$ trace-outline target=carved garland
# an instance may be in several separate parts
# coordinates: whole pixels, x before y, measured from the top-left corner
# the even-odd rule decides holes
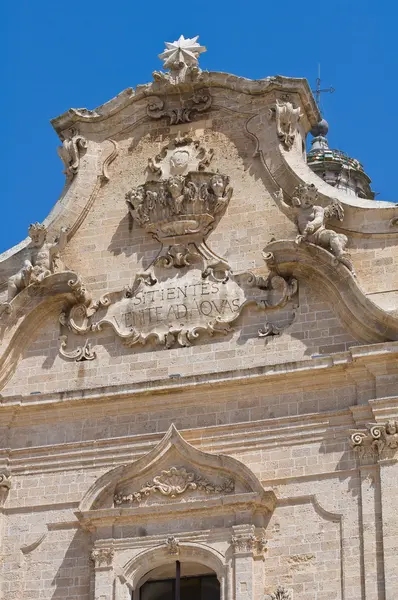
[[[156,493],[173,498],[181,495],[188,491],[198,491],[210,494],[233,493],[235,486],[233,479],[226,479],[220,484],[216,484],[211,482],[199,474],[185,470],[187,469],[172,466],[170,469],[161,471],[160,475],[153,477],[152,481],[148,482],[137,492],[128,494],[121,492],[115,494],[114,499],[115,505],[139,503],[143,501],[144,498]]]

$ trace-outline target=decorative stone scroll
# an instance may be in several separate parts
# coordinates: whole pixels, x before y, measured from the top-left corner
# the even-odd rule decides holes
[[[356,430],[351,432],[350,439],[351,446],[363,456],[370,454],[374,454],[380,456],[387,454],[395,454],[398,450],[398,421],[391,420],[383,424],[369,424],[367,430]]]
[[[156,96],[150,97],[148,101],[147,110],[147,115],[153,119],[159,119],[166,116],[169,120],[169,125],[192,122],[191,121],[195,113],[202,113],[210,109],[212,102],[212,98],[208,89],[202,89],[197,91],[187,99],[183,100],[179,100],[179,105],[175,107],[170,106],[167,100]]]
[[[139,504],[147,497],[153,494],[159,494],[163,496],[167,496],[173,499],[190,491],[196,491],[208,494],[226,494],[234,492],[235,486],[233,479],[226,479],[220,484],[215,484],[199,474],[191,471],[187,471],[185,468],[172,466],[167,470],[162,470],[160,474],[156,476],[138,491],[131,493],[120,492],[115,494],[114,499],[115,505],[132,504]]]
[[[81,135],[72,129],[69,134],[60,134],[62,145],[57,148],[57,152],[65,167],[64,172],[68,181],[72,180],[78,171],[80,164],[80,153],[87,148],[87,140]]]
[[[303,116],[299,107],[295,108],[291,102],[281,102],[277,99],[275,105],[271,107],[269,115],[270,117],[275,119],[277,132],[278,137],[286,150],[290,150],[293,146],[296,135],[299,122]]]
[[[344,220],[344,209],[338,200],[335,200],[325,208],[316,204],[318,197],[318,190],[314,184],[304,184],[296,186],[292,196],[291,205],[287,204],[283,198],[283,192],[281,189],[278,197],[278,201],[296,224],[299,231],[296,241],[299,244],[307,242],[317,245],[329,251],[336,257],[337,261],[345,265],[351,272],[355,277],[355,271],[349,255],[345,250],[348,240],[347,236],[326,228],[326,224],[327,220],[334,218],[340,221]]]
[[[77,362],[90,361],[96,359],[96,352],[92,348],[90,343],[87,339],[83,346],[79,346],[74,350],[69,352],[66,350],[67,344],[67,336],[63,334],[60,338],[60,342],[59,353],[63,358]]]
[[[86,335],[91,331],[98,331],[110,326],[127,347],[150,343],[170,348],[175,345],[182,346],[190,346],[202,335],[228,334],[233,331],[231,326],[239,317],[246,308],[252,307],[258,310],[271,313],[286,306],[297,291],[297,281],[272,275],[267,278],[257,277],[249,272],[233,275],[224,281],[219,281],[212,277],[203,277],[203,271],[195,266],[173,276],[167,270],[156,277],[150,272],[137,275],[133,285],[121,291],[112,293],[89,305],[79,303],[60,315],[60,322],[75,334]],[[259,332],[259,336],[272,335],[268,321]]]

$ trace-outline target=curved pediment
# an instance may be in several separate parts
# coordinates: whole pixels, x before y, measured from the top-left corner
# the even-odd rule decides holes
[[[294,276],[301,280],[305,280],[310,284],[316,281],[316,285],[323,289],[333,304],[334,310],[347,329],[357,339],[365,343],[373,343],[398,340],[398,319],[380,308],[365,295],[359,286],[356,279],[347,267],[337,260],[335,256],[326,250],[314,244],[308,243],[299,244],[290,240],[282,240],[268,244],[264,250],[266,259],[270,267],[275,268],[281,274],[285,276]]]
[[[256,511],[266,513],[273,510],[276,498],[273,492],[264,490],[258,479],[243,463],[229,456],[202,452],[186,441],[172,424],[162,441],[147,454],[131,464],[118,467],[99,478],[87,493],[80,503],[78,515],[82,521],[91,523],[105,518],[113,520],[125,517],[134,518],[134,514],[141,515],[154,510],[157,514],[173,511],[182,512],[221,507],[225,510],[235,510],[237,506],[254,507]]]

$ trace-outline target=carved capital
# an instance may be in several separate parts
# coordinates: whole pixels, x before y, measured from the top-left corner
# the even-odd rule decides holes
[[[114,554],[113,548],[94,548],[91,553],[91,559],[94,563],[96,569],[99,568],[110,568],[112,565]]]
[[[262,558],[267,550],[267,541],[262,532],[260,535],[256,535],[254,525],[250,526],[240,526],[234,527],[234,534],[231,540],[231,544],[235,554],[246,553],[251,553],[255,558]]]
[[[351,432],[350,439],[351,446],[358,452],[360,456],[374,455],[380,458],[387,456],[395,456],[398,451],[398,421],[394,420],[390,420],[384,424],[369,424],[365,430],[356,430]]]

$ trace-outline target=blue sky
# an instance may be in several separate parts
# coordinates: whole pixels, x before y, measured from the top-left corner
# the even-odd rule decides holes
[[[323,97],[324,114],[330,125],[329,141],[331,146],[345,151],[362,162],[373,183],[378,199],[397,201],[395,170],[397,72],[396,21],[397,9],[395,3],[360,0],[309,3],[298,0],[278,2],[259,0],[220,0],[193,2],[118,0],[81,0],[72,4],[55,0],[16,0],[3,3],[0,25],[1,77],[3,85],[0,101],[2,120],[2,141],[0,151],[2,208],[1,219],[0,253],[25,237],[29,222],[43,220],[57,200],[63,187],[62,165],[56,151],[58,139],[48,120],[73,107],[95,108],[128,87],[150,81],[152,71],[162,67],[157,55],[163,50],[165,40],[172,41],[182,33],[187,37],[198,35],[209,51],[201,56],[200,64],[203,69],[228,72],[254,79],[275,75],[306,77],[314,87],[317,74],[317,64],[321,63],[323,87],[333,86],[337,92]]]

